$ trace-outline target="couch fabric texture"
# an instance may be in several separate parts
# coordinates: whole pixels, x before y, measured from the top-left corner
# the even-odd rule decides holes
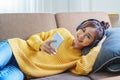
[[[69,30],[74,35],[76,28],[82,21],[92,18],[93,19],[97,19],[101,21],[104,21],[109,22],[110,26],[111,25],[109,17],[107,13],[101,12],[70,12],[66,13],[54,13],[56,14],[50,13],[14,13],[0,14],[0,41],[6,39],[18,37],[23,39],[27,39],[30,35],[44,31],[47,31],[52,29],[55,28],[63,27]],[[93,74],[89,74],[88,76],[77,76],[67,71],[66,72],[59,74],[51,76],[41,78],[31,79],[32,80],[92,80],[100,79],[112,76],[115,76],[111,74],[103,72],[101,73],[98,72]]]

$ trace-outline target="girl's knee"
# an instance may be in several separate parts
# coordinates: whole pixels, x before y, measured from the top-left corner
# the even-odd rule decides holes
[[[8,63],[12,56],[12,51],[8,42],[6,41],[7,40],[0,42],[0,69],[1,69]]]
[[[19,69],[12,65],[10,65],[4,68],[0,71],[0,80],[24,80],[24,75]]]

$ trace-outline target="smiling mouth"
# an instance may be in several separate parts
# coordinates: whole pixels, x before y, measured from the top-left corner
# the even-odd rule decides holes
[[[76,40],[81,43],[83,41],[77,38]]]
[[[82,42],[78,39],[77,40],[78,42]]]
[[[75,41],[74,39],[72,44],[73,48],[77,49],[81,49],[80,45],[81,45],[80,41],[79,43],[77,39]],[[79,46],[78,47],[78,45],[79,45]]]

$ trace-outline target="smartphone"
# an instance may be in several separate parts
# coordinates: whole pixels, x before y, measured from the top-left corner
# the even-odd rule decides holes
[[[49,45],[52,45],[50,46],[57,50],[61,44],[64,40],[64,39],[59,32],[56,32],[53,36],[52,40],[56,40],[56,42],[53,42]]]

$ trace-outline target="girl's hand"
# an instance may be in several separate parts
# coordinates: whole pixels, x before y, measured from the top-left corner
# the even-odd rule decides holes
[[[102,46],[102,45],[106,38],[106,36],[103,36],[102,40],[99,42],[97,46]]]
[[[57,41],[55,40],[49,40],[51,41],[47,41],[41,44],[40,49],[43,51],[47,52],[47,53],[52,55],[55,54],[56,54],[56,50],[49,45],[52,43]]]

